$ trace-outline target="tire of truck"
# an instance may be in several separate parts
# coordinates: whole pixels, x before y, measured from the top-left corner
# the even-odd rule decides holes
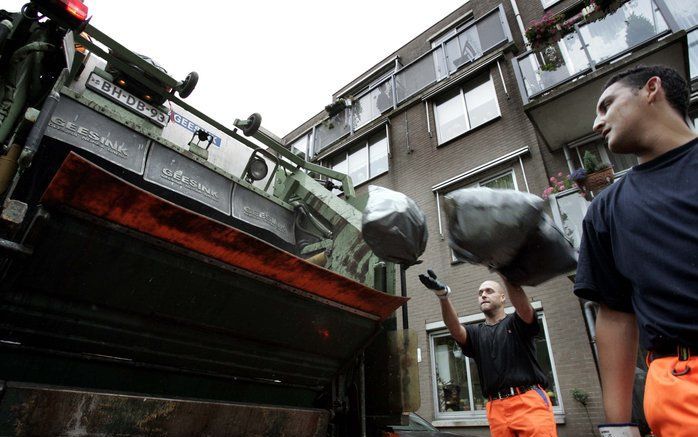
[[[257,132],[261,125],[261,119],[262,119],[261,115],[257,113],[253,113],[247,118],[248,124],[242,129],[245,136],[250,136]]]
[[[187,76],[182,83],[181,87],[179,87],[178,92],[179,96],[184,99],[188,97],[193,91],[198,83],[199,77],[198,73],[192,70]]]

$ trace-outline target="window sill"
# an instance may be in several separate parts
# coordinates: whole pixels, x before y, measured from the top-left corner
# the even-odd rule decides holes
[[[457,427],[481,427],[488,426],[488,421],[484,415],[480,418],[456,419],[442,419],[436,420],[431,422],[433,426],[438,428]]]
[[[464,418],[440,419],[432,421],[432,425],[438,428],[472,427],[483,427],[488,426],[488,422],[484,414],[480,417]],[[565,424],[565,413],[555,413],[555,424]]]
[[[360,183],[353,186],[355,189],[367,183],[371,182],[388,173],[389,173],[389,169],[388,169]],[[344,194],[345,193],[341,192],[336,194],[338,195],[337,196],[341,198],[344,198]]]
[[[560,3],[563,0],[557,0],[546,6],[544,6],[544,11],[545,9],[547,13],[547,10],[556,5]]]
[[[501,119],[502,118],[501,114],[479,125],[456,136],[444,142],[437,145],[437,148],[445,147],[445,146],[449,145],[454,142],[459,140],[466,136],[491,124]],[[437,135],[438,137],[438,132]]]

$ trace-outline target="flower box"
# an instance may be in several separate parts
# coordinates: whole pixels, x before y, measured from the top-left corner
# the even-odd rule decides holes
[[[614,177],[614,172],[612,167],[609,167],[593,173],[589,173],[581,184],[587,192],[593,193],[594,196],[598,195],[604,188],[613,183]]]

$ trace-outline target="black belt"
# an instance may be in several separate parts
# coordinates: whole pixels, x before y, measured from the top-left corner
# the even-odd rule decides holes
[[[503,399],[518,395],[539,387],[538,385],[526,385],[524,386],[509,387],[496,392],[489,393],[487,397],[491,401],[499,399]]]
[[[678,357],[682,361],[686,361],[691,356],[698,356],[698,352],[695,348],[683,346],[676,346],[672,347],[664,347],[660,349],[651,351],[648,352],[648,362],[652,362],[654,360],[659,358],[672,357]]]

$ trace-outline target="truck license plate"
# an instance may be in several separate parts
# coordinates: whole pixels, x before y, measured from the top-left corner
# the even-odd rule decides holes
[[[86,85],[91,89],[117,103],[136,113],[145,117],[154,123],[162,127],[168,123],[169,119],[168,114],[138,98],[114,84],[104,79],[93,72],[89,77]]]

